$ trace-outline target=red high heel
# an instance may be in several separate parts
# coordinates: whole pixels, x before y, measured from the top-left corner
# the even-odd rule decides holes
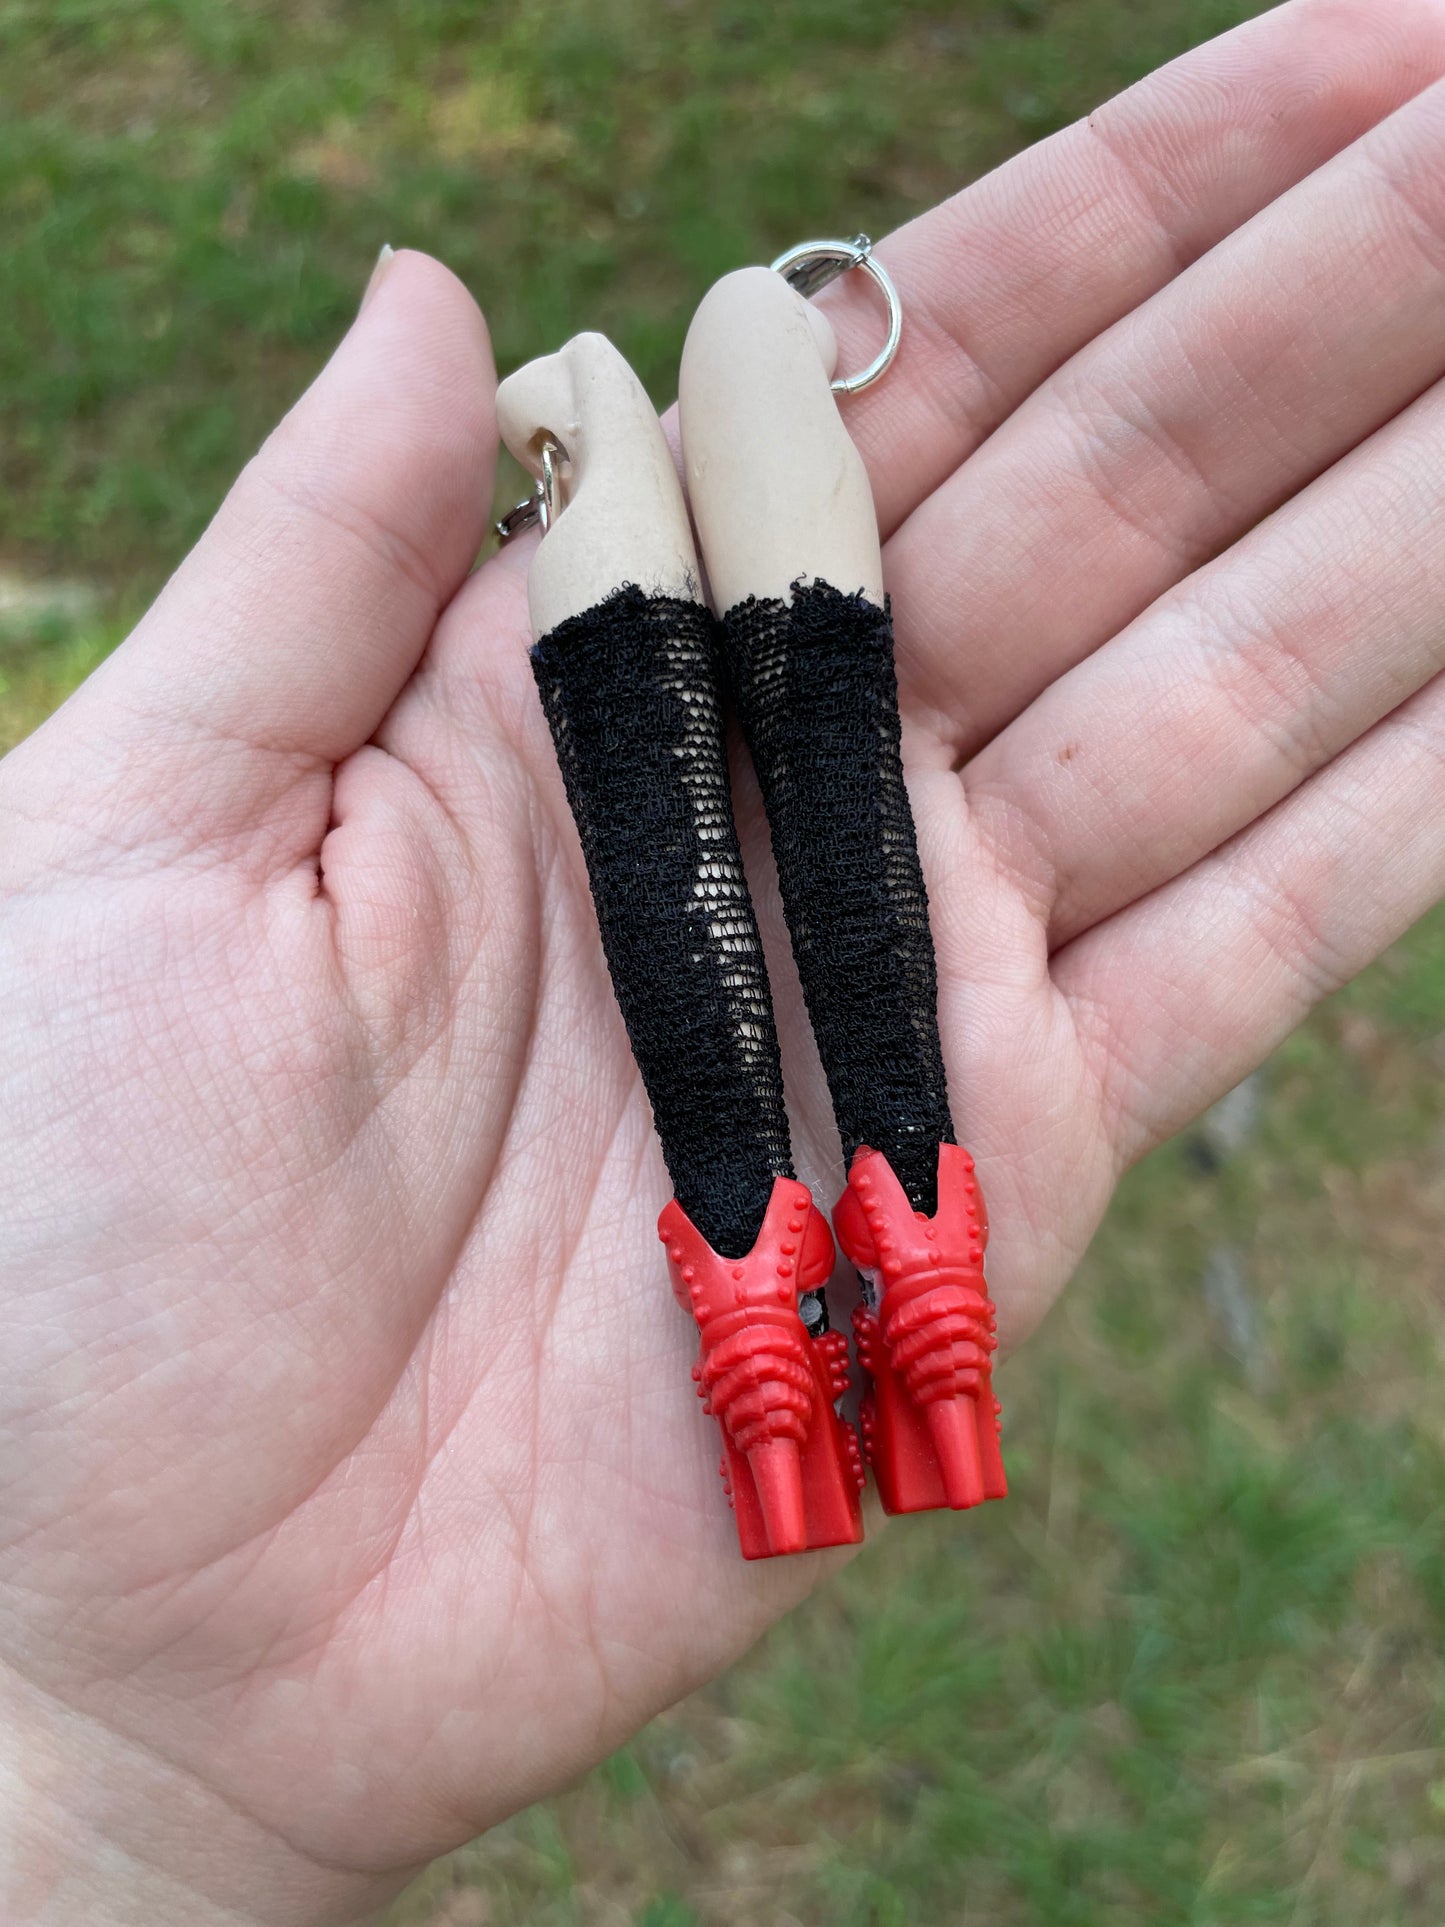
[[[865,1477],[856,1433],[834,1408],[849,1382],[846,1339],[837,1331],[811,1336],[799,1312],[798,1297],[823,1285],[834,1267],[834,1240],[804,1185],[779,1176],[753,1250],[743,1259],[727,1259],[714,1251],[674,1198],[659,1218],[659,1236],[667,1247],[674,1293],[698,1323],[702,1347],[692,1373],[705,1410],[718,1418],[723,1437],[722,1478],[736,1516],[742,1553],[749,1560],[862,1541],[863,1533],[859,1495]]]
[[[1007,1494],[1000,1444],[999,1405],[992,1392],[991,1363],[996,1344],[994,1307],[988,1296],[982,1267],[989,1226],[971,1155],[956,1145],[942,1144],[939,1150],[937,1209],[932,1219],[914,1211],[885,1156],[863,1146],[853,1158],[846,1189],[833,1214],[839,1245],[864,1276],[869,1298],[853,1316],[860,1362],[873,1381],[862,1407],[863,1446],[887,1513],[966,1508]]]

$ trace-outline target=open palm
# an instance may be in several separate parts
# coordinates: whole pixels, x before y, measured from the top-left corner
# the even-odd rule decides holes
[[[0,1673],[27,1801],[12,1913],[63,1920],[108,1868],[95,1918],[343,1921],[378,1903],[407,1869],[566,1779],[740,1649],[829,1569],[829,1558],[741,1563],[688,1374],[693,1329],[671,1303],[653,1224],[669,1188],[603,966],[580,859],[527,664],[526,543],[469,575],[492,483],[494,378],[480,314],[444,268],[398,255],[321,378],[242,477],[212,528],[131,640],[0,771],[0,1010],[3,1014]],[[1445,6],[1300,0],[1159,75],[883,244],[910,318],[895,372],[846,411],[874,482],[898,631],[905,751],[938,942],[944,1043],[961,1136],[977,1154],[995,1228],[990,1273],[1006,1349],[1028,1333],[1070,1276],[1122,1168],[1241,1077],[1321,994],[1359,968],[1435,899],[1445,879],[1445,461],[1445,88]],[[830,1202],[843,1176],[771,886],[755,793],[744,775],[739,807],[775,975],[803,1176]],[[865,293],[840,285],[826,296],[850,365],[878,325]]]

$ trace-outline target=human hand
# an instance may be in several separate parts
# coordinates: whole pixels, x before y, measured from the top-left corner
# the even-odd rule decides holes
[[[687,1370],[694,1334],[670,1301],[653,1226],[668,1186],[602,964],[578,852],[526,662],[525,543],[465,578],[482,536],[495,444],[486,333],[467,294],[434,262],[397,257],[327,370],[242,478],[215,524],[131,640],[0,771],[3,1019],[0,1670],[19,1830],[8,1913],[19,1920],[341,1922],[380,1904],[411,1867],[569,1777],[739,1651],[837,1559],[739,1562]],[[897,621],[906,754],[938,941],[944,1036],[960,1132],[977,1155],[994,1225],[990,1273],[1005,1347],[1026,1336],[1070,1274],[1123,1167],[1243,1075],[1322,993],[1363,965],[1440,892],[1445,572],[1439,307],[1445,175],[1445,8],[1422,0],[1301,0],[1150,80],[885,243],[910,319],[889,380],[845,407],[875,484]],[[841,1179],[796,991],[780,968],[780,1024],[798,1103],[800,1172],[829,1201]],[[841,285],[825,296],[850,366],[877,325],[866,296]],[[754,793],[743,787],[744,840],[764,850]],[[776,964],[787,947],[767,890],[764,929]]]

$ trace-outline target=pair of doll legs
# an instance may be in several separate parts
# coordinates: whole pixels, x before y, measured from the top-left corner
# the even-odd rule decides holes
[[[507,442],[534,471],[547,448],[564,493],[531,567],[534,666],[588,867],[605,952],[677,1194],[659,1222],[677,1293],[700,1325],[699,1391],[722,1427],[725,1476],[749,1557],[857,1540],[862,1469],[852,1432],[835,1410],[847,1382],[846,1343],[829,1325],[823,1291],[835,1254],[826,1223],[793,1173],[771,997],[731,813],[719,685],[730,691],[759,774],[794,949],[850,1173],[835,1219],[840,1242],[865,1279],[855,1330],[872,1385],[863,1403],[865,1443],[888,1510],[970,1505],[1005,1490],[990,1376],[993,1323],[981,1273],[987,1223],[968,1156],[954,1144],[937,1029],[935,971],[924,890],[902,771],[891,634],[869,486],[829,391],[833,346],[826,322],[776,274],[759,268],[728,277],[703,301],[689,334],[680,377],[684,462],[716,620],[704,599],[687,509],[655,413],[625,362],[600,336],[584,336],[505,382],[498,402]]]

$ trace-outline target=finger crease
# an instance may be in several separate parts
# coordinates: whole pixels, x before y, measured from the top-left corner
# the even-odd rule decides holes
[[[310,490],[283,479],[258,465],[254,473],[278,499],[307,516],[312,516],[361,545],[368,555],[384,569],[398,574],[425,598],[433,618],[440,610],[444,592],[422,548],[412,538],[357,503]]]

